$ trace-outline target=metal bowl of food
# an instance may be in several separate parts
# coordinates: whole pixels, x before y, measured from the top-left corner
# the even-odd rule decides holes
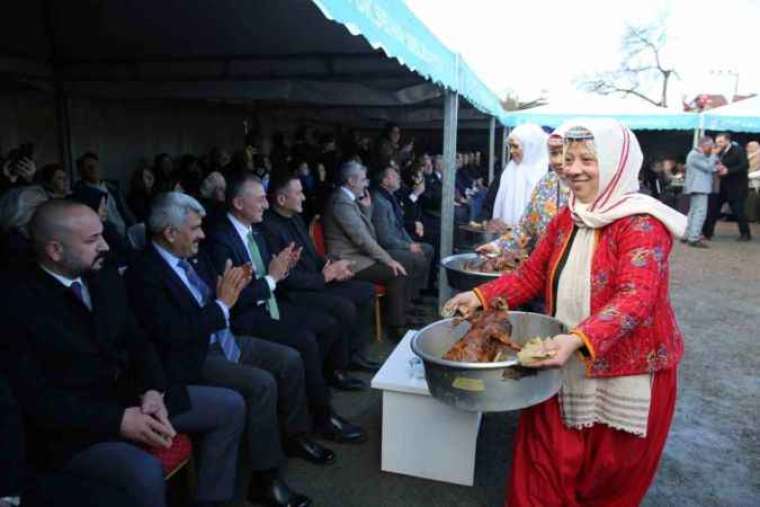
[[[467,363],[442,359],[446,353],[470,328],[470,322],[457,319],[445,319],[432,323],[421,330],[412,338],[411,349],[423,361],[427,383],[432,396],[445,403],[467,411],[484,412],[493,412],[517,410],[540,403],[557,393],[561,385],[561,370],[557,368],[528,368],[520,366],[515,356],[509,356],[503,361],[488,363]],[[565,326],[558,320],[544,315],[526,312],[511,311],[508,316],[512,325],[511,339],[522,346],[532,337],[550,337],[565,332]]]
[[[478,254],[471,252],[469,253],[457,254],[446,257],[441,260],[441,265],[446,269],[448,284],[453,288],[462,291],[467,291],[481,284],[494,280],[499,277],[501,273],[487,273],[481,272],[468,268],[467,265],[477,261],[480,257]]]

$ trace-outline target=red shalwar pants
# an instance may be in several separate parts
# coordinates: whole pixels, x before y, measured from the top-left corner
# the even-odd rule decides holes
[[[543,403],[524,410],[520,416],[506,498],[504,507],[626,507],[639,505],[654,477],[666,440],[675,408],[677,385],[677,367],[654,373],[647,437],[643,438],[600,424],[583,430],[569,429],[562,421],[558,395]]]

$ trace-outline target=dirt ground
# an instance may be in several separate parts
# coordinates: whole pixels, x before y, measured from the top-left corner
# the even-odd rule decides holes
[[[676,414],[659,471],[643,506],[760,506],[760,333],[760,225],[754,228],[755,242],[736,243],[736,224],[720,223],[710,250],[698,250],[676,243],[671,260],[672,302],[686,341],[686,352],[679,371],[679,398]],[[340,393],[336,395],[336,404],[342,414],[362,424],[370,434],[370,441],[361,446],[333,445],[339,460],[330,467],[316,467],[297,460],[289,461],[287,475],[292,486],[309,494],[317,505],[325,507],[384,506],[488,507],[501,505],[516,424],[516,413],[489,414],[485,417],[478,443],[475,486],[469,488],[382,472],[380,468],[381,398],[379,392],[366,393]],[[388,354],[394,345],[386,341],[374,346],[372,352],[378,359]]]

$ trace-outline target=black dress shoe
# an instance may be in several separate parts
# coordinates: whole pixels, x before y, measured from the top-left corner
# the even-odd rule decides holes
[[[286,439],[284,443],[284,450],[287,456],[292,457],[298,457],[317,465],[326,465],[334,463],[336,459],[335,453],[331,450],[312,440],[307,435],[300,435]]]
[[[345,391],[360,391],[368,389],[367,383],[362,380],[354,377],[352,377],[345,372],[340,370],[336,370],[329,376],[328,381],[329,385],[337,389]]]
[[[736,239],[736,241],[743,242],[747,242],[751,241],[751,236],[747,235],[742,235]]]
[[[340,443],[348,443],[357,444],[365,442],[367,438],[363,429],[359,426],[349,422],[336,414],[332,414],[327,418],[316,423],[316,433],[323,438]]]
[[[275,476],[271,477],[267,474],[252,479],[248,499],[251,503],[264,505],[268,507],[309,507],[313,504],[308,497],[293,491],[289,487],[283,480]]]
[[[352,358],[347,370],[356,371],[361,371],[373,373],[379,370],[381,364],[378,362],[370,360],[363,356],[356,353]]]

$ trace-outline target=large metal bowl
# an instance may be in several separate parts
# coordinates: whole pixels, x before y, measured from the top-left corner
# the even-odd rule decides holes
[[[427,382],[431,395],[445,403],[467,411],[492,412],[517,410],[540,403],[557,393],[561,384],[561,371],[557,368],[533,369],[517,365],[515,358],[493,363],[465,363],[442,359],[443,355],[466,333],[470,326],[469,322],[446,319],[430,324],[421,330],[412,338],[411,349],[423,360]],[[513,311],[509,313],[512,326],[512,339],[522,345],[529,339],[538,336],[544,338],[563,333],[565,329],[564,325],[556,319],[540,314]]]
[[[488,273],[476,272],[465,270],[464,265],[467,261],[475,260],[479,257],[477,253],[469,253],[457,254],[446,257],[441,260],[441,264],[446,270],[448,283],[451,287],[462,291],[466,291],[485,283],[494,280],[500,276],[500,273]]]

